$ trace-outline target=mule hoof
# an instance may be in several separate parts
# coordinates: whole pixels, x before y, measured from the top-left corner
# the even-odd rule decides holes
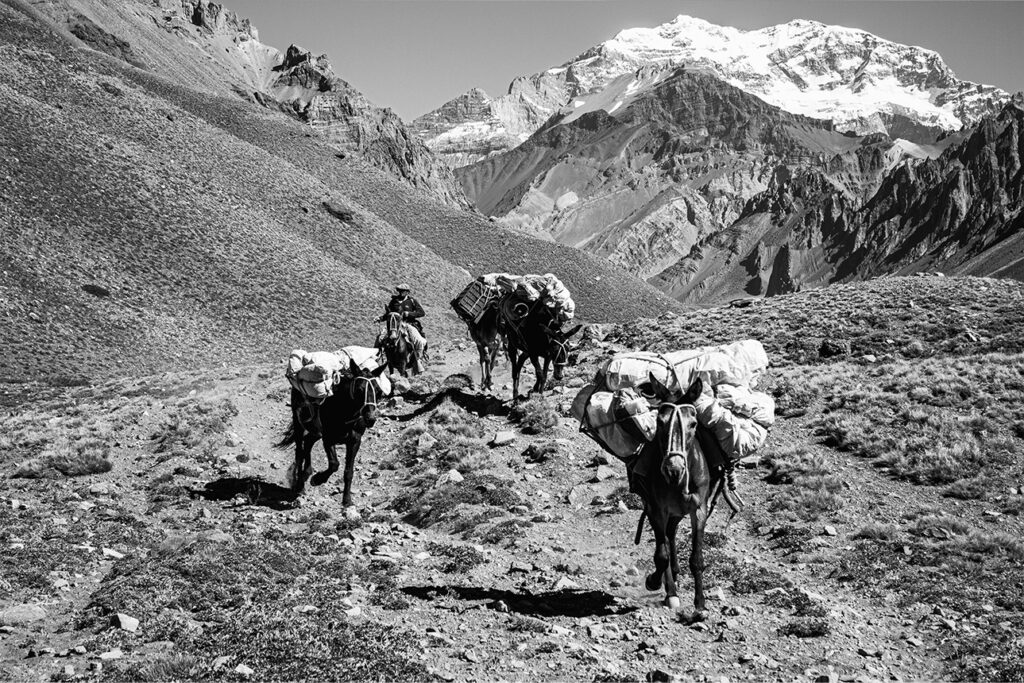
[[[691,612],[681,612],[679,615],[679,622],[689,625],[696,623],[705,621],[708,615],[707,611],[702,609],[695,609]]]
[[[669,608],[674,610],[678,610],[681,606],[681,602],[678,596],[667,596],[664,602],[665,606]]]
[[[310,481],[311,485],[315,486],[319,486],[327,482],[331,474],[329,473],[320,472],[313,475]]]
[[[654,591],[658,590],[661,586],[661,577],[658,573],[654,573],[647,576],[645,583],[646,588],[650,591]]]

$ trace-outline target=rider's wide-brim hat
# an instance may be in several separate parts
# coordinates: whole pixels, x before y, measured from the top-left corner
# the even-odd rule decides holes
[[[397,284],[396,289],[398,291],[411,291],[411,288],[407,283]]]

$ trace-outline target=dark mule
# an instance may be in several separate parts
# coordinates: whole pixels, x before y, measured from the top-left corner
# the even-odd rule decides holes
[[[535,382],[531,392],[543,393],[545,387],[549,370],[554,365],[553,378],[560,381],[564,367],[568,364],[569,357],[568,340],[580,330],[583,325],[578,325],[567,332],[560,331],[555,325],[548,307],[540,304],[534,304],[527,314],[518,321],[511,320],[505,315],[502,321],[506,334],[513,384],[513,402],[518,401],[520,375],[527,358],[532,363],[535,373]]]
[[[653,591],[663,586],[666,594],[665,603],[674,609],[679,606],[676,581],[680,573],[676,544],[676,533],[681,520],[689,515],[691,522],[691,549],[689,564],[694,583],[695,619],[704,618],[705,600],[703,589],[703,541],[705,525],[709,514],[710,493],[714,484],[720,485],[723,474],[721,467],[710,467],[700,446],[696,432],[698,425],[693,402],[699,397],[703,387],[702,381],[698,378],[684,395],[669,390],[652,375],[650,379],[654,396],[659,399],[657,435],[629,466],[631,487],[644,501],[644,511],[637,532],[637,543],[641,534],[644,516],[648,518],[655,536],[655,571],[646,578],[646,588]]]
[[[409,377],[410,371],[414,375],[419,374],[420,370],[417,360],[425,360],[421,358],[417,359],[418,351],[405,332],[405,326],[401,314],[394,312],[389,312],[385,317],[385,332],[379,343],[386,358],[390,373],[395,370],[404,377]],[[425,355],[426,345],[418,352]]]
[[[365,431],[373,426],[378,416],[378,402],[383,395],[379,377],[387,368],[383,365],[371,372],[362,369],[352,361],[350,368],[351,376],[343,377],[333,388],[333,394],[318,405],[293,388],[291,394],[292,421],[279,447],[295,444],[295,462],[292,477],[292,489],[301,494],[311,474],[314,487],[324,483],[340,468],[335,446],[343,443],[346,447],[343,505],[352,505],[351,488],[355,460]],[[316,441],[321,439],[328,459],[328,468],[313,475],[311,452]]]
[[[492,375],[498,354],[502,349],[507,347],[507,343],[499,321],[499,315],[497,307],[491,306],[485,312],[478,323],[461,315],[466,322],[471,336],[478,349],[481,377],[481,388],[486,391],[493,387]]]

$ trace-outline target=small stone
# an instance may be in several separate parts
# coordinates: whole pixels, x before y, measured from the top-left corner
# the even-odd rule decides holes
[[[879,650],[861,647],[856,651],[859,655],[864,657],[881,658],[882,654]]]
[[[579,589],[579,584],[564,576],[557,580],[553,586],[553,590],[572,590]]]
[[[319,611],[317,607],[309,604],[300,605],[293,607],[293,611],[301,614]]]
[[[825,525],[823,530],[826,535],[831,536],[837,536],[837,531],[835,527],[830,525]]]
[[[75,667],[72,665],[65,665],[63,668],[63,675],[68,678],[73,678],[75,675]]]
[[[103,661],[108,661],[115,660],[119,659],[123,657],[123,653],[120,648],[115,648],[99,655],[99,659]]]
[[[117,613],[114,618],[114,625],[122,630],[133,633],[137,631],[140,624],[139,620],[124,613]]]
[[[234,672],[244,677],[251,677],[255,673],[253,669],[243,664],[240,664],[235,667]]]
[[[592,481],[595,482],[599,482],[618,477],[618,473],[610,467],[602,465],[599,465]]]
[[[862,356],[863,360],[868,363],[873,363],[877,362],[877,357],[873,354],[866,354]]]
[[[212,669],[216,671],[222,668],[227,665],[231,661],[231,657],[226,655],[222,655],[217,657],[213,660]]]
[[[226,442],[229,447],[236,447],[241,446],[243,442],[241,438],[237,433],[233,432],[228,432],[225,438]]]
[[[464,481],[464,477],[455,469],[449,469],[439,480],[439,482],[443,480],[447,483],[447,482],[454,483],[460,483]]]
[[[89,493],[95,496],[106,496],[110,494],[109,485],[105,482],[98,482],[90,486]]]
[[[740,655],[738,659],[739,663],[743,664],[748,663],[754,661],[758,658],[758,655],[752,652],[745,652]]]
[[[344,612],[348,617],[356,617],[361,615],[362,611],[360,606],[357,605],[349,609]]]
[[[498,447],[510,444],[515,441],[517,435],[513,432],[508,430],[497,431],[489,444],[493,447]]]
[[[647,681],[653,683],[667,683],[673,680],[673,676],[667,672],[659,669],[655,669],[647,673],[646,678]]]
[[[116,560],[121,559],[125,557],[125,555],[113,549],[104,547],[102,550],[102,555]]]
[[[568,492],[566,496],[566,502],[574,506],[582,503],[583,499],[586,497],[587,493],[584,487],[578,486],[573,486]]]
[[[71,651],[73,654],[83,655],[87,653],[87,649],[82,645],[78,645],[73,647]]]
[[[525,562],[513,561],[510,566],[508,573],[528,573],[533,571],[533,565]]]
[[[463,653],[463,657],[468,661],[476,663],[480,661],[480,658],[478,654],[471,650],[467,650]]]

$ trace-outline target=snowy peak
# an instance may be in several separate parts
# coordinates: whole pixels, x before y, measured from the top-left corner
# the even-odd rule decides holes
[[[928,128],[951,131],[972,123],[1004,101],[1008,94],[996,88],[959,80],[935,51],[895,43],[861,30],[801,20],[750,31],[714,25],[703,20],[683,15],[659,27],[629,29],[561,66],[577,81],[565,89],[568,96],[599,89],[621,74],[649,64],[698,66],[711,69],[731,84],[794,113],[835,121],[837,127],[858,132],[888,132],[888,122],[895,118],[909,119]]]
[[[580,100],[619,102],[618,96],[598,94],[606,87],[621,88],[620,78],[649,66],[703,68],[713,73],[726,82],[794,114],[833,121],[838,129],[861,133],[880,132],[928,144],[944,131],[958,130],[997,110],[1009,95],[998,88],[960,80],[934,50],[892,42],[862,30],[801,19],[752,31],[717,25],[682,14],[671,21],[653,28],[629,28],[561,65],[513,80],[506,95],[489,100],[486,119],[463,119],[427,127],[424,138],[433,149],[446,156],[453,136],[458,139],[458,155],[448,157],[453,166],[468,163],[498,152],[502,139],[511,144],[526,138],[547,121],[549,117]],[[416,122],[431,120],[440,110],[423,117]],[[474,140],[484,133],[480,147],[476,150]]]

